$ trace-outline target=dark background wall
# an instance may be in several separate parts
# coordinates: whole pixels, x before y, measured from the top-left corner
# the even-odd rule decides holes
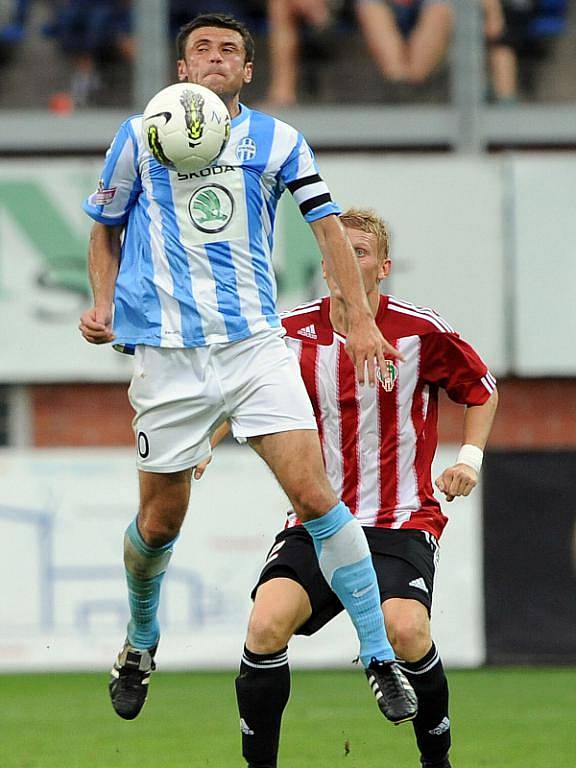
[[[486,457],[483,468],[484,508],[484,562],[487,662],[495,664],[516,663],[576,663],[576,451],[543,451],[521,452],[491,451]]]

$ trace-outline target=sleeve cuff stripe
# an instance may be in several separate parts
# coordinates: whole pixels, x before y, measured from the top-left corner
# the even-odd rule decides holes
[[[312,210],[325,204],[332,202],[331,196],[329,193],[325,193],[325,194],[312,198],[300,204],[300,210],[303,216],[308,213]]]
[[[484,386],[489,393],[492,394],[495,388],[495,385],[488,380],[486,376],[482,377],[481,381]]]

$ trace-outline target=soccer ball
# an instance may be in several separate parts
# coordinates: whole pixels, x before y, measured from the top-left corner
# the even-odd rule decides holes
[[[230,135],[230,116],[224,103],[217,95],[206,87],[186,82],[168,86],[156,94],[149,102],[144,110],[142,127],[145,146],[158,162],[172,170],[194,172],[205,168],[217,159],[224,150]]]

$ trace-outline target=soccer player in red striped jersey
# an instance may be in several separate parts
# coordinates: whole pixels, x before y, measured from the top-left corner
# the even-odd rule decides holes
[[[435,311],[380,293],[380,283],[390,274],[389,237],[385,223],[371,210],[352,209],[340,216],[357,254],[367,296],[379,329],[401,352],[405,361],[388,360],[385,370],[379,370],[377,387],[360,387],[346,352],[346,314],[339,287],[323,265],[330,295],[294,310],[283,317],[287,344],[298,355],[302,376],[315,411],[329,481],[364,527],[376,569],[387,631],[401,667],[418,695],[418,715],[412,723],[424,768],[449,768],[450,728],[447,681],[438,652],[432,640],[429,621],[439,538],[447,521],[434,494],[430,468],[437,448],[438,391],[442,387],[453,401],[465,405],[463,444],[455,462],[436,479],[436,485],[448,501],[467,495],[476,487],[483,453],[497,406],[496,380],[475,351]],[[281,719],[291,686],[286,647],[293,634],[313,635],[343,609],[323,579],[314,556],[312,540],[295,515],[290,512],[285,530],[276,537],[253,594],[254,602],[239,676],[236,681],[244,756],[251,768],[275,768],[277,761]]]

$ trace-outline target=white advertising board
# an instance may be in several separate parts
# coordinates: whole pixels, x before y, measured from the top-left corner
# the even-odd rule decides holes
[[[0,563],[0,671],[79,669],[106,670],[122,642],[127,618],[127,602],[122,561],[122,534],[137,509],[137,481],[131,451],[124,449],[105,450],[0,451],[0,536],[4,550]],[[282,527],[288,501],[265,466],[247,447],[224,446],[218,453],[203,480],[194,484],[190,510],[164,583],[160,617],[163,632],[159,658],[163,668],[199,669],[234,668],[238,663],[250,608],[249,594],[275,533]],[[484,660],[480,493],[479,489],[471,497],[448,506],[452,520],[444,537],[433,619],[436,641],[448,666],[475,666]],[[349,621],[343,615],[313,638],[295,638],[291,646],[291,660],[295,667],[348,665],[357,653],[357,642]],[[453,461],[456,449],[442,448],[437,467]]]
[[[576,158],[564,155],[554,156],[547,155],[516,158],[513,167],[514,180],[515,254],[514,346],[516,372],[524,376],[576,375],[576,227]]]
[[[87,270],[87,256],[90,221],[81,209],[82,200],[95,186],[101,163],[89,160],[52,160],[18,161],[2,161],[0,168],[0,326],[2,330],[2,353],[0,357],[0,382],[97,381],[121,381],[130,378],[131,360],[108,347],[97,350],[82,340],[77,327],[80,315],[90,304]]]

